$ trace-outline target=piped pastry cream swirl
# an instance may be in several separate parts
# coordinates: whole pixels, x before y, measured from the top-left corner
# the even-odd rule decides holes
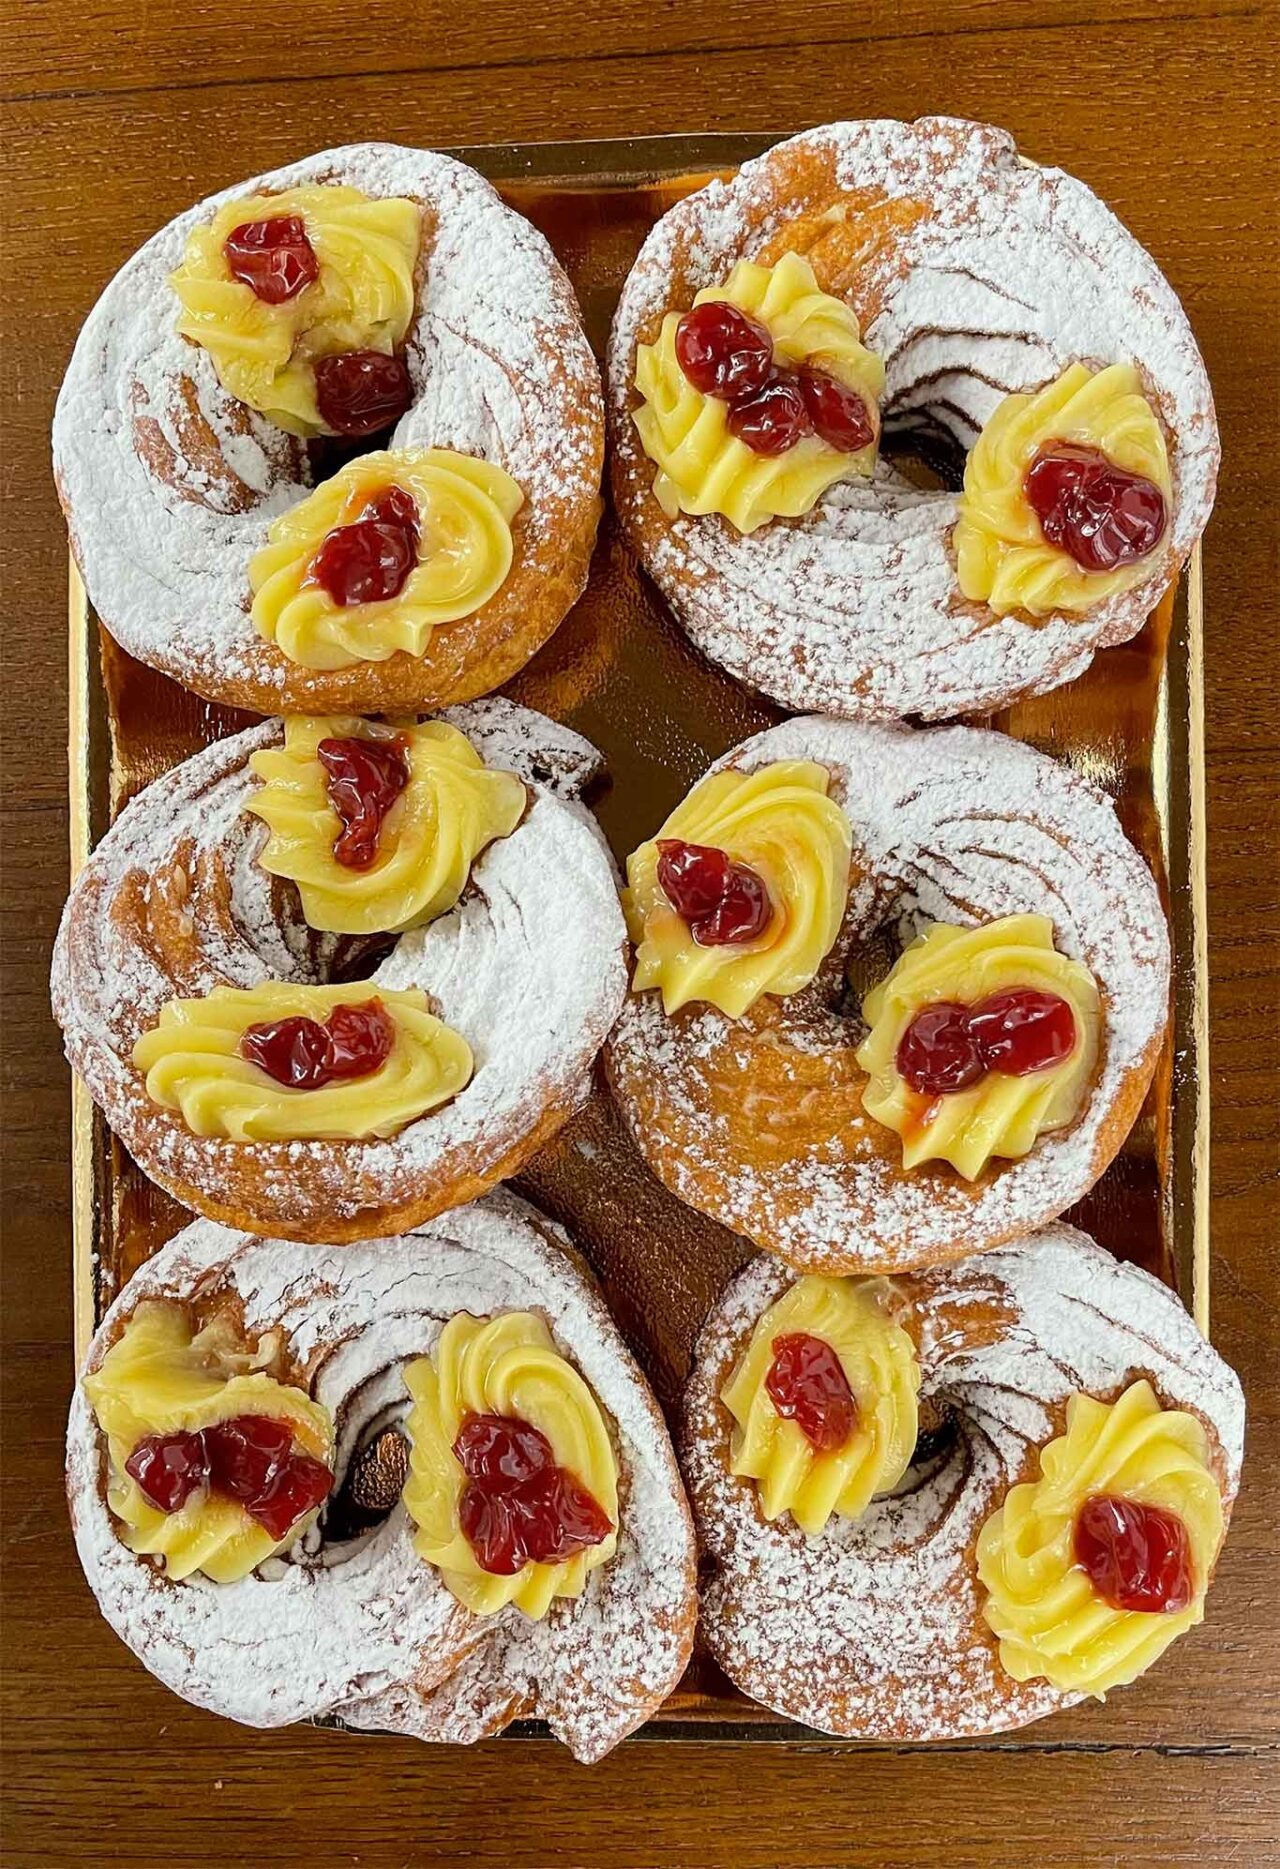
[[[987,1593],[982,1615],[998,1638],[1001,1664],[1019,1683],[1042,1677],[1061,1690],[1104,1697],[1111,1688],[1129,1683],[1149,1667],[1179,1634],[1202,1621],[1207,1581],[1223,1537],[1224,1517],[1220,1486],[1209,1466],[1205,1429],[1195,1414],[1162,1406],[1148,1381],[1139,1379],[1110,1404],[1079,1392],[1068,1401],[1066,1432],[1042,1449],[1039,1479],[1012,1487],[1000,1508],[984,1524],[977,1543],[978,1576]],[[1187,1607],[1162,1613],[1115,1608],[1097,1591],[1072,1554],[1076,1519],[1087,1499],[1100,1494],[1162,1509],[1180,1520],[1187,1533],[1194,1575],[1194,1595]]]
[[[632,991],[660,988],[667,1014],[695,1000],[706,1001],[736,1019],[763,993],[784,997],[811,982],[838,935],[848,895],[852,832],[845,812],[829,793],[830,775],[824,767],[811,760],[784,760],[745,773],[729,769],[707,775],[667,819],[655,838],[640,846],[628,860],[624,905],[637,956]],[[741,946],[700,946],[663,891],[659,879],[659,846],[665,839],[712,847],[753,869],[765,882],[775,912],[758,939]]]
[[[462,894],[477,856],[496,838],[509,835],[525,812],[529,793],[512,772],[488,769],[463,732],[443,721],[393,723],[388,727],[353,717],[286,717],[284,744],[253,753],[248,763],[261,783],[244,808],[267,824],[270,835],[257,860],[265,870],[297,883],[305,920],[313,929],[346,934],[392,933],[423,925],[450,910]],[[381,823],[375,860],[365,869],[342,864],[333,853],[343,825],[329,798],[328,776],[317,753],[322,741],[397,738],[409,766],[410,780]]]
[[[635,383],[643,401],[632,415],[645,452],[657,467],[652,492],[668,517],[721,513],[742,533],[750,533],[772,517],[797,517],[809,511],[823,492],[838,480],[869,477],[875,464],[876,441],[855,452],[842,452],[812,433],[779,455],[761,455],[730,432],[728,404],[695,388],[682,369],[675,350],[680,313],[667,312],[655,343],[637,345]],[[773,340],[775,358],[785,364],[809,363],[856,391],[874,416],[886,377],[882,361],[862,344],[856,315],[846,303],[820,289],[808,259],[788,251],[771,267],[741,259],[723,285],[698,291],[692,305],[726,300],[765,326]]]
[[[903,1167],[910,1170],[929,1160],[944,1160],[972,1180],[993,1156],[1016,1160],[1028,1154],[1039,1135],[1068,1126],[1078,1114],[1097,1060],[1102,1008],[1096,984],[1087,968],[1055,950],[1050,918],[1031,914],[1002,917],[970,930],[935,923],[904,952],[888,976],[865,999],[862,1013],[870,1031],[857,1052],[857,1062],[869,1077],[861,1099],[866,1112],[903,1137]],[[1002,991],[1021,989],[1051,993],[1065,1000],[1074,1014],[1077,1036],[1074,1049],[1055,1066],[1018,1077],[989,1070],[973,1085],[931,1098],[912,1089],[898,1070],[898,1048],[915,1015],[924,1007],[937,1002],[975,1003]]]
[[[309,184],[225,203],[210,220],[191,230],[181,264],[169,280],[180,302],[179,332],[208,351],[224,389],[292,434],[307,437],[331,432],[316,407],[314,364],[318,357],[368,349],[390,354],[404,341],[415,311],[416,266],[422,233],[422,213],[416,201],[398,197],[375,199],[348,185]],[[223,249],[228,236],[244,224],[292,216],[300,217],[319,266],[318,277],[282,303],[267,303],[232,273]]]
[[[275,981],[245,989],[219,986],[202,998],[172,1000],[162,1008],[157,1024],[134,1043],[133,1063],[144,1074],[148,1096],[163,1108],[179,1111],[192,1134],[246,1142],[387,1137],[459,1093],[471,1077],[474,1059],[465,1039],[430,1012],[426,994],[418,989],[392,989],[360,983],[323,986]],[[389,1016],[396,1032],[390,1054],[371,1072],[312,1089],[280,1084],[239,1051],[248,1027],[299,1018],[324,1022],[337,1006],[362,1006],[377,1001]]]
[[[736,1423],[730,1447],[730,1473],[756,1480],[762,1514],[769,1522],[789,1512],[804,1532],[816,1537],[834,1514],[852,1520],[860,1517],[873,1497],[893,1490],[909,1466],[917,1439],[917,1395],[922,1377],[912,1338],[892,1316],[893,1286],[884,1279],[861,1280],[812,1275],[801,1278],[763,1313],[720,1396]],[[827,1450],[816,1450],[796,1421],[778,1414],[766,1385],[778,1338],[801,1332],[830,1346],[838,1358],[856,1404],[856,1422],[845,1444]]]
[[[185,1305],[149,1298],[140,1304],[98,1367],[84,1379],[84,1391],[108,1445],[107,1502],[122,1542],[134,1553],[159,1558],[167,1578],[176,1582],[198,1571],[222,1585],[246,1576],[268,1557],[296,1541],[315,1516],[312,1512],[291,1527],[283,1540],[274,1539],[237,1500],[202,1488],[176,1511],[165,1513],[150,1503],[125,1466],[131,1454],[147,1437],[193,1431],[249,1414],[288,1424],[301,1451],[329,1465],[335,1435],[329,1412],[298,1387],[278,1381],[267,1369],[275,1360],[275,1345],[265,1337],[252,1347],[244,1342],[228,1314],[219,1314],[197,1330]]]
[[[503,467],[440,447],[371,452],[356,459],[271,523],[266,542],[250,559],[251,619],[260,636],[276,644],[292,662],[314,670],[339,670],[361,662],[384,661],[399,651],[421,657],[435,628],[475,613],[499,591],[510,570],[514,552],[511,523],[523,503],[523,492]],[[359,522],[372,500],[395,487],[412,497],[419,514],[417,560],[394,598],[338,604],[313,573],[315,558],[330,532]]]
[[[1097,450],[1116,466],[1154,483],[1171,510],[1172,482],[1164,434],[1135,366],[1115,363],[1095,372],[1076,362],[1038,393],[1006,395],[986,422],[968,457],[953,540],[960,591],[968,600],[988,604],[997,617],[1020,611],[1036,619],[1054,613],[1078,615],[1150,576],[1146,558],[1108,571],[1085,570],[1063,547],[1048,542],[1025,491],[1025,478],[1039,451],[1054,441],[1081,444]]]
[[[483,1320],[460,1312],[445,1325],[433,1356],[416,1359],[404,1371],[413,1406],[405,1424],[411,1443],[410,1474],[401,1497],[416,1527],[415,1546],[422,1559],[437,1567],[450,1592],[475,1614],[490,1615],[512,1602],[534,1621],[543,1618],[557,1597],[578,1597],[590,1572],[611,1559],[617,1547],[618,1475],[616,1456],[602,1409],[585,1380],[557,1348],[545,1321],[534,1313],[518,1310]],[[466,1476],[453,1448],[463,1423],[472,1415],[495,1415],[528,1423],[549,1441],[558,1465],[568,1470],[587,1490],[615,1528],[601,1542],[560,1562],[527,1562],[509,1576],[483,1570],[460,1524],[459,1511]]]

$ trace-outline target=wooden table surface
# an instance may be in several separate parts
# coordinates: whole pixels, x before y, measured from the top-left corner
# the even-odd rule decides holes
[[[6,28],[4,341],[5,941],[4,1293],[6,1862],[19,1865],[405,1865],[471,1862],[510,1865],[877,1865],[1257,1864],[1279,1860],[1276,1571],[1279,1429],[1276,1369],[1276,699],[1277,299],[1274,15],[1206,0],[902,0],[601,4],[599,0],[490,0],[483,5],[337,0],[310,7],[275,0],[27,1]],[[159,225],[203,194],[312,148],[370,137],[440,145],[700,129],[789,129],[838,117],[941,110],[1007,124],[1024,150],[1085,177],[1157,256],[1189,308],[1216,388],[1226,454],[1218,511],[1206,539],[1213,1066],[1214,1337],[1243,1375],[1252,1413],[1244,1487],[1204,1626],[1131,1690],[998,1742],[919,1749],[630,1743],[589,1771],[550,1744],[492,1742],[469,1753],[307,1731],[255,1735],[187,1707],[150,1679],[101,1622],[74,1561],[61,1492],[61,1433],[71,1380],[66,1073],[46,1005],[47,958],[65,888],[64,536],[49,477],[46,441],[55,390],[79,324],[112,271]]]

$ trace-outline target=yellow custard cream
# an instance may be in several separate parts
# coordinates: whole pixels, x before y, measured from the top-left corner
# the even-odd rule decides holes
[[[1140,1379],[1111,1404],[1077,1393],[1068,1403],[1066,1432],[1042,1450],[1040,1478],[1014,1487],[981,1530],[977,1547],[978,1575],[987,1593],[982,1614],[999,1640],[1000,1663],[1019,1682],[1042,1677],[1061,1690],[1103,1697],[1111,1688],[1131,1682],[1151,1665],[1176,1637],[1202,1620],[1208,1577],[1224,1534],[1220,1488],[1209,1466],[1206,1433],[1195,1415],[1162,1407],[1149,1382]],[[1186,1609],[1164,1612],[1117,1609],[1101,1596],[1074,1557],[1074,1529],[1079,1508],[1093,1495],[1114,1496],[1174,1513],[1187,1530],[1194,1575],[1194,1597]]]
[[[726,769],[706,776],[668,818],[656,836],[629,857],[624,905],[636,954],[633,991],[660,988],[668,1014],[695,1000],[707,1001],[731,1017],[739,1018],[762,993],[785,996],[810,983],[838,936],[847,900],[852,839],[847,815],[830,795],[828,770],[812,761],[783,761],[746,773]],[[658,879],[659,842],[669,839],[713,847],[755,871],[765,884],[774,907],[773,917],[760,936],[746,945],[700,946],[665,894]]]
[[[406,1370],[406,1383],[413,1402],[405,1427],[411,1442],[410,1471],[403,1493],[404,1506],[416,1526],[415,1547],[425,1561],[437,1567],[451,1593],[476,1615],[489,1615],[512,1602],[534,1621],[544,1617],[556,1597],[579,1597],[590,1572],[614,1556],[619,1507],[617,1462],[602,1409],[584,1379],[557,1349],[545,1321],[531,1312],[510,1312],[483,1320],[461,1312],[447,1322],[433,1355],[415,1360]],[[567,1469],[587,1490],[615,1528],[602,1542],[560,1562],[527,1562],[510,1577],[482,1570],[459,1522],[459,1501],[467,1481],[453,1448],[461,1426],[471,1414],[513,1417],[536,1428],[549,1441],[557,1464]]]
[[[269,525],[266,542],[250,560],[251,618],[259,634],[301,667],[335,670],[404,653],[421,657],[435,628],[475,613],[499,591],[510,570],[514,551],[511,523],[524,501],[519,485],[500,467],[444,448],[377,451],[357,458]],[[341,605],[314,576],[313,562],[328,533],[361,520],[372,501],[394,487],[412,497],[419,514],[417,561],[397,595],[387,599]]]
[[[676,336],[681,314],[669,312],[654,345],[638,345],[635,384],[643,400],[632,416],[646,454],[656,465],[654,493],[667,516],[721,513],[741,532],[749,533],[773,517],[807,514],[824,491],[839,480],[870,477],[876,460],[876,442],[855,453],[840,451],[812,433],[778,456],[761,455],[728,431],[728,403],[702,393],[686,378],[676,355]],[[857,318],[849,306],[819,288],[808,259],[788,251],[771,267],[740,260],[724,285],[699,291],[693,304],[727,300],[769,329],[777,362],[789,365],[808,363],[858,392],[874,421],[885,379],[882,361],[862,345]]]
[[[891,1316],[892,1286],[884,1280],[807,1276],[800,1279],[762,1315],[721,1397],[734,1419],[729,1471],[756,1481],[763,1515],[771,1521],[788,1512],[810,1537],[822,1531],[833,1514],[852,1520],[861,1516],[874,1496],[893,1490],[908,1468],[917,1440],[917,1396],[922,1378],[912,1338]],[[826,1342],[839,1358],[857,1407],[856,1425],[845,1445],[826,1451],[817,1451],[796,1422],[778,1415],[765,1387],[778,1337],[800,1332]]]
[[[1099,1044],[1101,1013],[1098,988],[1087,968],[1054,949],[1052,922],[1042,915],[1007,916],[971,930],[935,924],[904,952],[887,978],[865,998],[862,1015],[870,1031],[855,1056],[869,1079],[862,1096],[866,1112],[902,1137],[904,1169],[932,1159],[947,1161],[969,1179],[976,1177],[991,1157],[1025,1157],[1040,1134],[1068,1126],[1079,1112],[1094,1068]],[[990,1072],[969,1087],[931,1098],[912,1089],[899,1074],[896,1060],[900,1041],[916,1013],[938,1000],[972,1004],[994,994],[1022,988],[1053,993],[1071,1005],[1077,1028],[1076,1048],[1055,1066],[1019,1077]]]
[[[314,364],[319,357],[363,350],[391,353],[403,342],[413,318],[416,294],[415,271],[422,234],[422,214],[417,202],[402,198],[373,199],[350,186],[311,184],[272,195],[253,196],[222,206],[212,220],[191,230],[181,264],[170,280],[180,302],[179,332],[208,351],[224,389],[286,430],[304,438],[330,432],[316,406]],[[320,267],[317,278],[281,304],[267,303],[231,271],[223,249],[228,236],[243,224],[291,216],[300,217]]]
[[[250,765],[261,784],[244,808],[267,824],[270,836],[258,859],[263,869],[297,883],[305,919],[312,929],[347,934],[392,933],[423,924],[452,909],[463,892],[476,858],[491,841],[509,835],[524,814],[527,796],[523,783],[511,772],[489,770],[464,734],[441,720],[383,725],[354,717],[287,717],[284,744],[252,755]],[[361,739],[398,741],[409,768],[410,780],[380,825],[375,860],[365,869],[342,864],[333,853],[343,825],[329,798],[328,775],[317,753],[322,741]]]
[[[161,1559],[166,1576],[177,1581],[199,1571],[220,1584],[244,1577],[274,1553],[291,1545],[314,1520],[314,1512],[293,1526],[284,1540],[276,1542],[235,1500],[202,1488],[174,1513],[164,1513],[149,1503],[124,1465],[140,1442],[150,1436],[193,1431],[239,1416],[258,1415],[289,1423],[298,1449],[329,1466],[335,1437],[329,1412],[299,1388],[277,1381],[267,1370],[275,1360],[275,1345],[266,1338],[250,1348],[225,1313],[195,1332],[186,1307],[164,1300],[143,1300],[97,1370],[83,1379],[85,1392],[108,1444],[107,1502],[129,1550]]]
[[[179,1112],[193,1134],[239,1141],[364,1140],[389,1137],[462,1090],[472,1075],[473,1057],[465,1039],[433,1015],[422,991],[375,988],[367,982],[325,986],[269,982],[250,989],[216,987],[204,998],[169,1001],[155,1027],[136,1040],[132,1062],[145,1075],[147,1094],[161,1107]],[[390,1055],[373,1071],[308,1090],[281,1084],[239,1053],[240,1042],[249,1027],[302,1016],[324,1024],[336,1006],[359,1006],[377,1000],[394,1023],[395,1037]]]
[[[968,600],[987,603],[999,616],[1020,610],[1035,618],[1054,613],[1081,614],[1104,600],[1141,582],[1148,573],[1145,559],[1105,572],[1084,570],[1066,550],[1047,541],[1024,491],[1024,479],[1038,452],[1049,442],[1070,442],[1096,448],[1117,466],[1154,482],[1171,507],[1172,483],[1164,435],[1134,366],[1115,364],[1095,372],[1077,362],[1039,393],[1007,395],[987,421],[968,458],[953,540],[960,589]]]

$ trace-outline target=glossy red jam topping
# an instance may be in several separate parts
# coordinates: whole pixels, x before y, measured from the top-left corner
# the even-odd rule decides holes
[[[223,252],[233,277],[248,285],[259,299],[272,305],[291,299],[319,276],[319,263],[300,216],[290,215],[245,223],[235,228],[224,241]]]
[[[969,1009],[968,1023],[986,1069],[1015,1077],[1047,1069],[1065,1060],[1074,1050],[1077,1037],[1075,1016],[1068,1002],[1056,994],[1030,989],[1014,989],[990,996]]]
[[[985,1068],[969,1024],[969,1009],[960,1003],[936,1002],[923,1007],[910,1021],[899,1043],[896,1060],[898,1073],[912,1089],[928,1097],[966,1088],[982,1078]]]
[[[675,350],[682,372],[697,390],[728,403],[727,429],[755,452],[767,456],[781,455],[815,432],[832,447],[845,452],[858,452],[875,439],[875,423],[865,402],[855,391],[824,371],[803,365],[798,371],[774,365],[771,335],[765,326],[726,301],[709,301],[685,314],[677,327]]]
[[[319,742],[316,753],[325,771],[328,798],[343,827],[333,846],[334,857],[344,868],[368,869],[377,857],[382,825],[389,811],[409,783],[411,774],[407,739],[400,735],[387,739],[327,738]]]
[[[1021,1076],[1051,1068],[1072,1054],[1077,1038],[1075,1015],[1068,1002],[1056,995],[1032,989],[1016,989],[996,994],[970,1006],[942,1001],[923,1006],[911,1019],[900,1040],[895,1062],[899,1074],[912,1090],[931,1097],[969,1087],[990,1070],[1009,1076]]]
[[[1084,1502],[1077,1515],[1073,1538],[1074,1557],[1103,1599],[1116,1609],[1170,1614],[1187,1608],[1194,1599],[1195,1585],[1189,1537],[1184,1522],[1171,1511],[1111,1495],[1093,1495]]]
[[[822,440],[841,452],[857,452],[868,446],[875,438],[875,425],[866,403],[857,392],[828,373],[805,366],[798,371],[798,382],[812,426]]]
[[[765,1380],[765,1389],[778,1415],[794,1421],[817,1452],[830,1451],[845,1445],[858,1423],[857,1403],[837,1354],[828,1342],[805,1332],[783,1334],[773,1340],[773,1358]]]
[[[1083,570],[1103,573],[1139,560],[1155,549],[1167,526],[1167,509],[1163,492],[1149,479],[1118,467],[1096,448],[1056,441],[1041,449],[1025,475],[1024,490],[1047,542],[1066,550]]]
[[[358,1005],[337,1004],[323,1023],[302,1015],[248,1026],[239,1041],[239,1055],[268,1074],[275,1082],[292,1089],[313,1090],[337,1081],[364,1076],[378,1069],[388,1059],[395,1042],[395,1023],[377,998]]]
[[[681,370],[692,385],[703,394],[730,402],[763,389],[772,371],[773,341],[767,328],[727,301],[710,301],[693,308],[678,321],[674,350]]]
[[[764,880],[747,865],[733,860],[722,849],[663,838],[658,844],[657,880],[666,897],[688,926],[698,946],[741,945],[755,940],[766,930],[773,916],[773,906]]]
[[[459,1497],[459,1523],[481,1569],[493,1575],[512,1576],[528,1562],[560,1562],[603,1542],[614,1528],[607,1514],[575,1476],[557,1464],[551,1444],[540,1431],[520,1419],[490,1414],[471,1414],[463,1422],[452,1449],[468,1479]]]
[[[371,350],[360,350],[319,358],[313,367],[318,411],[323,421],[338,435],[354,439],[364,438],[399,421],[412,402],[412,384],[404,356]]]
[[[730,405],[727,420],[728,431],[758,454],[774,457],[788,452],[815,429],[797,375],[788,371],[777,371],[759,392],[735,400]]]
[[[208,1462],[202,1435],[196,1431],[146,1437],[137,1444],[125,1462],[126,1471],[137,1483],[144,1497],[155,1508],[167,1514],[180,1510],[192,1494],[204,1486],[208,1478]]]
[[[385,601],[398,596],[417,562],[420,515],[414,499],[401,488],[391,487],[371,501],[360,519],[327,532],[311,563],[310,575],[339,606]]]
[[[125,1466],[150,1504],[167,1514],[181,1509],[196,1490],[206,1487],[238,1502],[275,1542],[281,1540],[292,1526],[324,1500],[333,1484],[333,1473],[319,1460],[294,1448],[292,1429],[288,1422],[247,1414],[216,1423],[200,1430],[147,1437],[136,1445]]]

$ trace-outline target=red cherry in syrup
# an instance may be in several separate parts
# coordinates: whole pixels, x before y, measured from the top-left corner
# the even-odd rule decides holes
[[[464,1421],[455,1440],[453,1452],[469,1478],[509,1487],[521,1484],[555,1464],[553,1450],[549,1441],[538,1429],[520,1419],[492,1414],[471,1414]]]
[[[1167,507],[1163,493],[1151,480],[1118,467],[1096,448],[1055,441],[1041,449],[1025,475],[1024,490],[1047,542],[1063,549],[1087,572],[1105,572],[1140,560],[1154,549],[1167,527]]]
[[[756,453],[770,457],[786,453],[815,429],[797,375],[779,370],[758,392],[736,399],[730,406],[727,421],[728,430]]]
[[[913,1091],[931,1097],[969,1087],[983,1076],[985,1068],[978,1046],[970,1027],[968,1009],[961,1003],[940,1001],[922,1007],[911,1019],[900,1039],[896,1056],[896,1070]]]
[[[387,600],[398,595],[416,565],[420,515],[411,496],[394,486],[372,500],[359,520],[327,532],[312,561],[309,574],[340,607]]]
[[[471,1548],[480,1569],[488,1574],[510,1576],[519,1571],[528,1560],[521,1532],[521,1517],[512,1493],[491,1490],[479,1482],[471,1481],[464,1486],[458,1501],[459,1525]]]
[[[614,1526],[587,1488],[555,1461],[550,1441],[530,1424],[517,1418],[492,1415],[470,1415],[462,1422],[453,1450],[468,1478],[458,1500],[459,1523],[482,1570],[494,1575],[513,1575],[528,1562],[559,1562],[604,1541]]]
[[[263,1416],[245,1415],[215,1423],[203,1431],[211,1481],[216,1490],[247,1505],[264,1494],[276,1478],[292,1447],[292,1430],[288,1423]]]
[[[376,860],[382,824],[391,808],[407,786],[411,775],[405,737],[398,735],[391,739],[327,738],[318,743],[317,754],[326,774],[328,798],[343,827],[332,848],[336,861],[347,868],[366,870]]]
[[[613,1529],[612,1522],[588,1490],[566,1469],[556,1465],[548,1476],[518,1490],[514,1496],[522,1500],[526,1514],[523,1538],[528,1557],[535,1562],[561,1562],[604,1541]]]
[[[395,1044],[395,1025],[379,999],[356,1005],[341,1004],[334,1007],[324,1023],[302,1016],[250,1025],[239,1040],[239,1055],[282,1085],[294,1089],[319,1089],[334,1081],[367,1075],[383,1065]]]
[[[197,1490],[207,1484],[216,1492],[237,1502],[278,1543],[293,1524],[323,1501],[333,1484],[333,1474],[322,1462],[294,1449],[292,1429],[287,1422],[249,1414],[213,1424],[202,1430],[149,1437],[138,1443],[124,1464],[150,1503],[167,1514],[179,1510]]]
[[[875,440],[876,427],[866,403],[854,389],[824,371],[805,366],[798,371],[798,382],[813,428],[822,440],[841,452],[858,452]]]
[[[144,1497],[153,1507],[167,1514],[180,1510],[194,1493],[206,1484],[209,1477],[207,1456],[202,1435],[198,1432],[179,1432],[150,1436],[138,1442],[125,1462],[125,1469],[137,1483]]]
[[[1101,1494],[1087,1498],[1078,1512],[1073,1533],[1073,1556],[1103,1599],[1116,1609],[1154,1613],[1173,1613],[1187,1608],[1194,1599],[1195,1586],[1189,1536],[1184,1522],[1172,1512],[1118,1496]]]
[[[223,253],[233,277],[248,285],[261,301],[276,305],[291,299],[319,276],[319,263],[300,216],[290,215],[244,223],[233,230],[224,241]]]
[[[831,1451],[844,1445],[857,1426],[858,1408],[843,1367],[833,1347],[824,1340],[806,1332],[784,1334],[772,1340],[773,1357],[764,1384],[777,1415],[794,1421],[817,1452]]]
[[[370,350],[360,350],[319,358],[313,367],[318,411],[324,423],[338,435],[354,439],[364,438],[397,422],[412,402],[412,382],[403,356]]]
[[[1014,989],[990,996],[968,1009],[968,1025],[985,1068],[1005,1075],[1020,1076],[1050,1068],[1070,1056],[1077,1043],[1076,1018],[1069,1003],[1058,995],[1032,989]]]
[[[709,396],[730,402],[763,388],[770,375],[773,351],[771,334],[764,326],[731,303],[711,300],[693,308],[678,321],[674,350],[681,369],[694,388]]]
[[[332,1486],[333,1474],[322,1462],[294,1449],[292,1428],[288,1422],[257,1415],[243,1415],[212,1424],[203,1431],[213,1489],[239,1502],[250,1516],[278,1543],[298,1520],[321,1503]]]
[[[281,1541],[292,1526],[323,1502],[332,1487],[334,1475],[322,1462],[307,1454],[294,1452],[281,1465],[264,1491],[245,1503],[246,1512],[277,1542]]]
[[[747,865],[734,861],[722,849],[663,838],[658,844],[657,881],[699,946],[742,945],[759,938],[773,917],[773,906],[763,879]]]

